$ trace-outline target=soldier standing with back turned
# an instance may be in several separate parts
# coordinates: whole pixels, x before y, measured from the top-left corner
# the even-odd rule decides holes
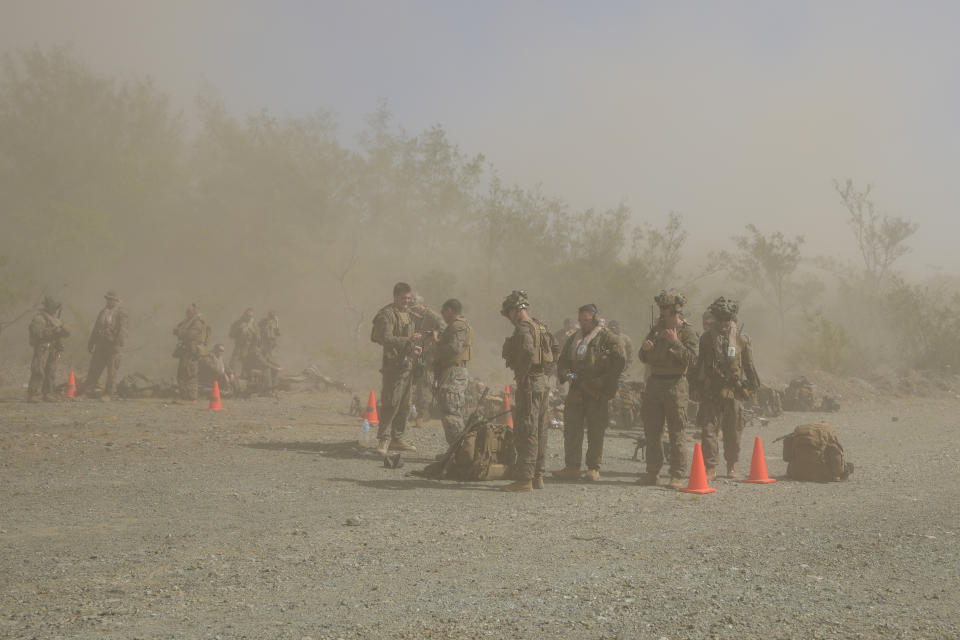
[[[513,371],[516,382],[516,401],[513,412],[515,426],[514,439],[517,456],[515,468],[515,482],[503,487],[503,491],[516,492],[542,489],[548,433],[546,427],[547,396],[548,392],[546,374],[557,357],[555,342],[546,325],[529,316],[526,310],[530,305],[525,291],[514,290],[503,302],[501,312],[515,327],[515,333],[504,342],[502,353],[506,366]]]
[[[48,295],[43,301],[42,306],[31,322],[28,329],[30,344],[33,348],[33,357],[31,363],[31,374],[28,385],[27,402],[36,403],[36,395],[41,393],[43,401],[54,402],[58,399],[52,394],[54,390],[57,363],[64,349],[62,338],[67,337],[71,334],[61,320],[61,303]]]
[[[706,473],[709,481],[716,477],[718,458],[718,431],[722,431],[728,478],[738,478],[737,466],[743,422],[742,402],[752,398],[760,386],[749,338],[738,331],[737,318],[739,307],[738,302],[720,297],[710,305],[709,310],[713,323],[701,338],[697,363],[691,372],[691,390],[700,403],[697,423],[702,429],[701,436]]]
[[[82,393],[88,394],[98,386],[101,373],[106,369],[105,391],[101,399],[108,400],[115,392],[115,384],[121,360],[121,349],[125,344],[127,333],[127,313],[120,305],[120,299],[112,289],[105,294],[105,306],[98,315],[88,342],[88,351],[92,354],[88,373],[83,383]]]
[[[473,330],[462,315],[462,305],[458,299],[449,299],[443,304],[441,311],[446,327],[438,338],[434,353],[435,369],[438,382],[438,401],[445,438],[448,445],[452,444],[464,429],[463,412],[466,401],[466,391],[469,379],[467,364],[472,358]]]
[[[207,342],[209,338],[209,330],[196,304],[191,304],[186,308],[185,319],[174,328],[173,333],[177,338],[178,342],[173,354],[178,360],[177,378],[180,398],[186,400],[196,400],[198,396],[198,384],[199,362],[202,352],[202,348]]]
[[[663,452],[660,446],[665,422],[669,433],[669,487],[682,488],[686,465],[683,430],[686,422],[686,407],[688,400],[687,370],[693,366],[697,357],[697,334],[680,314],[686,299],[673,290],[662,292],[654,298],[660,309],[660,318],[650,331],[640,349],[639,359],[650,367],[650,376],[644,392],[641,410],[647,446],[647,473],[638,480],[639,485],[656,485],[663,462]]]

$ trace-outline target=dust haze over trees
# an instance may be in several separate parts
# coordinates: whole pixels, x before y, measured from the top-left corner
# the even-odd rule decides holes
[[[837,183],[839,225],[844,213],[863,264],[824,263],[802,253],[803,240],[749,225],[746,234],[720,240],[713,261],[687,253],[683,215],[667,211],[643,222],[623,203],[580,211],[540,189],[507,184],[483,156],[458,149],[439,124],[414,135],[393,121],[387,108],[376,108],[355,143],[344,142],[330,113],[280,119],[266,110],[247,116],[234,115],[209,91],[197,98],[195,120],[176,111],[162,90],[146,79],[122,81],[97,75],[68,49],[7,52],[0,62],[0,182],[4,231],[0,252],[0,323],[13,320],[47,293],[60,297],[75,337],[88,330],[107,287],[120,290],[131,316],[131,348],[123,369],[171,376],[172,327],[195,300],[214,326],[214,341],[226,341],[226,327],[249,305],[280,310],[284,336],[280,353],[290,371],[318,361],[354,376],[376,376],[376,351],[369,341],[369,322],[397,280],[407,280],[437,308],[448,297],[460,297],[479,337],[476,374],[506,378],[499,356],[500,342],[510,329],[498,313],[501,299],[515,287],[529,290],[536,315],[554,327],[584,302],[596,302],[605,317],[618,319],[637,340],[649,327],[651,297],[663,287],[682,286],[690,299],[690,318],[699,329],[699,314],[716,294],[743,296],[743,316],[763,351],[784,356],[804,340],[841,346],[790,358],[792,364],[855,372],[885,362],[928,368],[954,365],[960,355],[959,301],[922,285],[906,283],[895,271],[916,226],[904,219],[880,214],[870,189]],[[16,324],[0,333],[4,362],[28,358],[22,328]],[[71,338],[65,359],[84,363],[83,339]],[[896,348],[878,356],[869,343],[897,335]],[[924,307],[918,326],[904,309],[917,307]],[[950,335],[957,346],[937,348],[938,336]],[[867,340],[861,321],[871,318]]]

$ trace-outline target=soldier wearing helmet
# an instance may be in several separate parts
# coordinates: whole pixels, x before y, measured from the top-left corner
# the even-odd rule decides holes
[[[61,303],[53,297],[48,296],[43,299],[42,307],[34,317],[29,326],[29,342],[33,349],[33,357],[31,363],[31,374],[28,385],[27,402],[37,402],[36,397],[39,393],[44,401],[52,402],[58,399],[53,395],[56,373],[56,365],[64,349],[62,339],[71,334],[61,320]]]
[[[739,331],[737,320],[739,305],[736,301],[721,296],[710,305],[707,312],[713,317],[713,323],[700,340],[698,359],[691,373],[691,391],[700,403],[697,423],[700,427],[705,467],[708,479],[716,478],[719,451],[718,430],[723,432],[724,450],[728,478],[738,478],[737,462],[739,457],[740,437],[743,427],[742,402],[753,398],[760,385],[754,362],[751,343],[748,337]]]
[[[683,430],[686,420],[686,406],[688,401],[687,372],[696,361],[698,344],[695,330],[683,317],[681,311],[687,299],[675,291],[662,291],[654,299],[660,310],[660,317],[649,332],[640,349],[639,359],[648,365],[650,375],[644,392],[641,413],[644,424],[646,442],[654,445],[647,448],[647,471],[638,482],[644,485],[656,485],[663,462],[663,450],[658,446],[661,441],[665,422],[669,435],[669,460],[670,486],[678,489],[683,487],[683,477],[686,471],[686,456],[684,446]]]
[[[512,369],[517,385],[513,415],[515,427],[514,441],[517,453],[517,462],[514,469],[515,481],[504,487],[503,491],[514,492],[542,489],[547,441],[546,416],[548,391],[546,377],[552,368],[558,354],[555,341],[545,324],[531,317],[527,311],[529,303],[526,291],[514,290],[502,303],[501,312],[515,327],[513,335],[507,338],[503,346],[502,355],[508,368]]]
[[[106,377],[104,393],[101,399],[108,400],[115,392],[115,384],[121,360],[121,350],[125,343],[127,335],[127,313],[120,304],[120,297],[112,289],[105,294],[105,305],[98,315],[88,341],[88,351],[92,354],[87,376],[83,381],[82,392],[89,395],[98,385],[102,373],[106,368]]]

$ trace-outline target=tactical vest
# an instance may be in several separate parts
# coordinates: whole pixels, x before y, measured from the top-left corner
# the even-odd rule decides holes
[[[553,344],[555,340],[546,325],[535,318],[531,318],[530,324],[534,329],[534,352],[531,365],[545,367],[554,362]]]

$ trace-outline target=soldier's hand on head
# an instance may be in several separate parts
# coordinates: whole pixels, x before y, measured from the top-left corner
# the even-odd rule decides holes
[[[645,340],[643,344],[641,346],[642,351],[647,352],[648,352],[653,349],[654,345],[654,343],[650,340]]]

